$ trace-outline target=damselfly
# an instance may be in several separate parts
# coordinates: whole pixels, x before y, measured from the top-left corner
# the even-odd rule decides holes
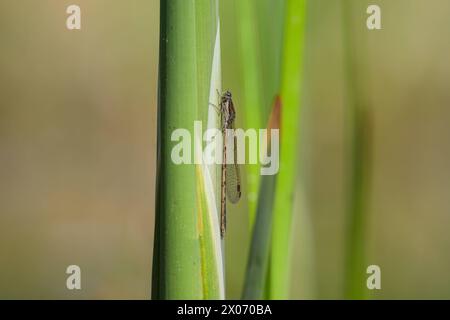
[[[236,115],[231,93],[227,90],[220,98],[220,104],[219,108],[221,118],[222,140],[223,148],[221,174],[221,237],[223,240],[226,229],[226,198],[233,204],[238,202],[241,196],[240,177],[237,159],[237,141],[234,131],[234,123]],[[234,158],[232,159],[227,159],[227,154],[231,156]],[[229,152],[227,153],[227,147]]]

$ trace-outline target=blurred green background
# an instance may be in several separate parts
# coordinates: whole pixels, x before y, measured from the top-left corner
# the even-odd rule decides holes
[[[75,1],[34,0],[1,0],[0,8],[0,298],[56,298],[69,299],[150,298],[156,150],[156,114],[159,20],[159,0],[138,0],[129,1],[77,0],[82,10],[82,31],[67,31],[65,9]],[[366,253],[367,264],[380,265],[382,274],[382,289],[373,294],[373,298],[450,298],[450,236],[448,227],[450,223],[450,108],[450,61],[448,57],[450,50],[450,3],[445,0],[377,0],[382,9],[382,31],[366,31],[364,1],[354,1],[356,10],[352,21],[358,65],[366,76],[359,80],[370,110],[372,127],[370,187],[369,191]],[[341,1],[314,0],[308,2],[301,146],[299,150],[299,185],[296,195],[293,231],[292,298],[342,298],[344,289],[345,201],[345,125],[346,95]],[[249,240],[248,219],[243,200],[229,215],[226,255],[227,298],[238,298],[241,293]],[[222,0],[222,63],[224,88],[232,90],[237,108],[243,94],[239,60],[236,50],[236,0]],[[66,290],[66,266],[76,264],[82,268],[82,291]]]

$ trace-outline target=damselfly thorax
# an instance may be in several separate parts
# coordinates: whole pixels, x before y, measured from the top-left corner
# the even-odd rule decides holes
[[[225,129],[232,129],[233,124],[236,117],[236,114],[233,102],[231,93],[227,90],[221,97],[220,102],[220,106],[222,125],[222,130]]]

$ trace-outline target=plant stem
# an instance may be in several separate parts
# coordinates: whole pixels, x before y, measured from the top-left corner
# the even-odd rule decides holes
[[[219,241],[217,208],[214,196],[216,187],[213,176],[206,166],[195,164],[175,165],[171,159],[172,149],[177,143],[172,141],[172,134],[175,129],[187,129],[190,133],[190,143],[195,143],[192,160],[203,156],[197,152],[203,141],[196,139],[193,131],[194,121],[201,120],[205,124],[210,112],[209,93],[221,88],[211,88],[212,79],[220,78],[220,66],[213,70],[213,56],[219,40],[218,31],[217,1],[201,0],[172,0],[161,2],[160,12],[161,16],[158,118],[158,154],[155,241],[153,271],[152,297],[158,299],[202,299],[211,298],[218,299],[224,297],[222,262]]]

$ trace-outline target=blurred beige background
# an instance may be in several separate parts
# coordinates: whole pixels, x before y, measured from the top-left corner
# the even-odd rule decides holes
[[[75,1],[39,0],[0,0],[0,298],[101,298],[149,298],[153,236],[157,73],[159,18],[159,1],[137,0],[128,1],[76,0],[82,8],[82,31],[68,31],[65,26],[66,8]],[[378,0],[383,16],[383,31],[369,32],[365,29],[365,11],[355,18],[355,37],[364,40],[364,46],[358,41],[359,60],[367,75],[362,81],[373,119],[372,172],[367,249],[368,263],[380,265],[382,270],[382,289],[374,298],[450,298],[450,195],[450,92],[448,88],[450,77],[450,3],[446,0]],[[343,290],[343,248],[345,236],[344,193],[344,131],[345,92],[340,1],[312,0],[308,10],[308,31],[305,56],[305,76],[301,147],[299,151],[301,172],[294,227],[292,298],[341,298]],[[230,212],[227,251],[227,281],[229,298],[239,298],[248,246],[247,218],[242,203],[235,212]],[[223,86],[232,90],[238,106],[243,86],[235,50],[225,50],[223,54]],[[232,48],[236,38],[234,0],[222,0],[222,47]],[[76,263],[82,268],[82,291],[67,291],[65,268]]]
[[[0,5],[0,227],[0,298],[149,298],[153,233],[155,145],[159,1],[109,1],[1,0]],[[66,267],[71,264],[80,265],[82,272],[82,291],[68,291],[65,286]],[[82,31],[66,30],[66,8],[75,2],[82,8]]]

